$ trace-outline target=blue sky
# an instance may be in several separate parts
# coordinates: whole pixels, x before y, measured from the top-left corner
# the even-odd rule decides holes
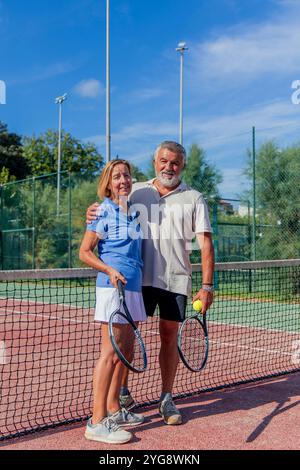
[[[300,0],[135,0],[111,0],[111,15],[112,155],[127,158],[143,169],[148,167],[151,154],[158,143],[165,139],[178,139],[179,123],[179,58],[175,50],[179,41],[186,41],[189,48],[185,62],[184,143],[187,148],[193,143],[201,144],[209,159],[223,174],[221,192],[224,197],[234,197],[247,186],[242,174],[246,159],[246,150],[251,147],[251,128],[256,125],[258,144],[274,137],[281,146],[299,142],[300,128],[300,107],[291,102],[292,82],[300,78]],[[39,134],[49,128],[57,128],[58,112],[54,98],[66,92],[70,96],[64,106],[63,128],[80,139],[95,142],[104,156],[105,150],[105,0],[25,0],[0,0],[0,79],[5,81],[7,88],[7,104],[0,106],[0,119],[8,124],[10,130],[25,135]]]

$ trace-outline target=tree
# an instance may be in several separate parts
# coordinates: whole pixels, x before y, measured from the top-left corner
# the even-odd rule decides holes
[[[10,174],[8,168],[7,169],[4,165],[1,169],[0,174],[0,185],[3,185],[9,182],[10,178]]]
[[[132,179],[136,182],[143,182],[147,181],[148,178],[147,177],[138,167],[133,164],[131,164],[132,175]]]
[[[256,197],[257,253],[259,258],[266,259],[278,259],[298,257],[300,249],[300,145],[295,145],[281,150],[274,141],[270,141],[261,146],[257,154],[256,161]],[[245,173],[252,182],[252,160],[249,158]],[[250,192],[250,198],[252,198],[252,192]]]
[[[190,186],[203,194],[205,198],[213,199],[215,200],[220,198],[219,193],[218,186],[222,181],[222,177],[219,171],[214,166],[209,164],[206,160],[204,152],[198,145],[194,144],[191,147],[187,156],[187,161],[183,176],[184,181]]]
[[[67,170],[87,178],[93,178],[95,174],[99,174],[103,163],[103,159],[93,144],[89,143],[84,143],[73,137],[68,133],[62,131],[61,160],[61,171]],[[27,137],[24,139],[23,154],[29,166],[33,176],[38,176],[44,174],[57,172],[58,146],[58,132],[49,130],[37,137]]]
[[[154,156],[153,154],[150,158],[148,168],[146,172],[147,179],[150,179],[148,180],[155,178],[156,174],[155,173],[154,165],[153,164]]]
[[[4,184],[11,180],[17,179],[18,180],[26,178],[30,171],[29,167],[26,161],[23,156],[22,151],[22,137],[14,133],[9,133],[7,125],[0,121],[0,184]]]

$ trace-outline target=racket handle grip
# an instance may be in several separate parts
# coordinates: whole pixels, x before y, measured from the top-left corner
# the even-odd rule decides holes
[[[119,280],[117,281],[119,296],[122,302],[124,301],[125,295],[124,290],[124,286],[121,280]]]

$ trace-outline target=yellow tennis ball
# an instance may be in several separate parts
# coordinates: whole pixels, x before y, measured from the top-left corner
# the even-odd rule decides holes
[[[196,300],[193,304],[193,309],[198,312],[200,312],[202,309],[202,301],[198,299],[199,300]]]

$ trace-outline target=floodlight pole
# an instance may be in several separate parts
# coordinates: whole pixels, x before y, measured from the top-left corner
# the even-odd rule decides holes
[[[60,194],[61,166],[61,145],[62,123],[62,106],[63,102],[67,99],[67,94],[63,94],[65,95],[56,98],[55,103],[59,105],[59,117],[58,138],[58,150],[57,171],[57,208],[56,212],[58,218],[59,214],[60,198]]]
[[[108,163],[111,159],[111,128],[110,105],[110,0],[107,0],[106,3],[106,162]]]
[[[183,80],[184,60],[184,52],[188,50],[187,46],[186,48],[186,43],[182,42],[181,41],[176,49],[176,51],[180,53],[180,115],[179,136],[179,142],[182,146],[183,144]]]
[[[252,257],[253,261],[255,261],[257,256],[256,247],[256,129],[254,126],[252,129],[252,172],[253,180],[252,184],[253,196],[253,216],[252,221],[253,219],[252,226]]]

